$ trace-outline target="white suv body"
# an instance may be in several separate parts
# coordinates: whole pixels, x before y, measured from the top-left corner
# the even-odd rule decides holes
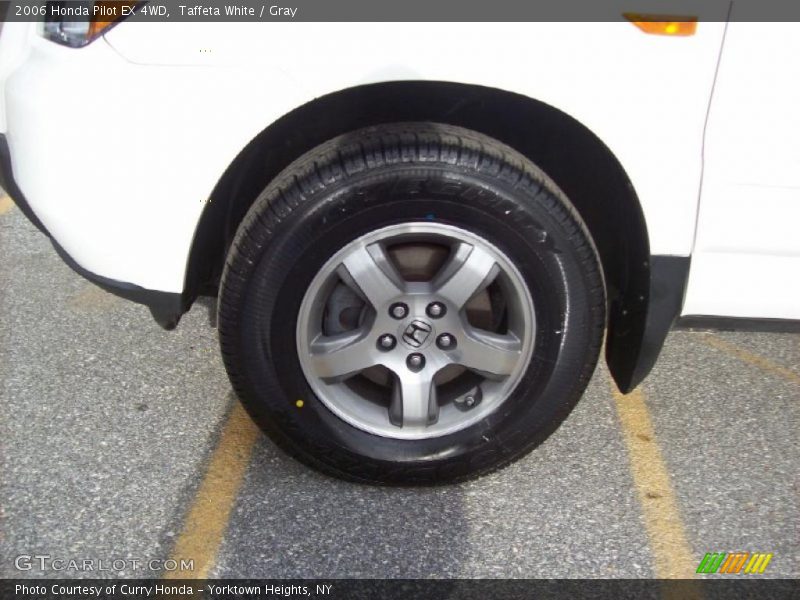
[[[782,275],[799,271],[800,238],[791,230],[800,217],[799,84],[786,74],[797,69],[797,25],[792,23],[731,23],[723,49],[724,22],[701,23],[693,37],[647,36],[628,23],[410,24],[248,24],[122,23],[96,42],[78,50],[62,47],[37,36],[35,23],[6,23],[0,42],[0,70],[3,92],[0,125],[9,142],[15,179],[37,215],[74,261],[95,274],[154,290],[182,293],[190,249],[201,213],[225,170],[254,137],[290,111],[329,93],[387,81],[435,81],[464,83],[513,92],[552,105],[585,125],[607,145],[627,172],[645,214],[652,255],[693,256],[691,277],[682,314],[800,319],[800,278]],[[426,43],[382,44],[383,40],[408,38]],[[481,45],[463,45],[468,39],[482,39]]]
[[[765,321],[791,327],[800,316],[800,148],[800,78],[800,31],[796,23],[726,23],[724,13],[718,22],[700,22],[692,36],[649,35],[630,23],[213,23],[120,23],[83,48],[68,48],[43,38],[36,23],[5,23],[0,36],[0,130],[7,144],[3,177],[7,190],[52,239],[69,264],[105,287],[149,305],[162,324],[172,326],[199,293],[214,293],[234,231],[259,190],[286,165],[322,141],[354,129],[395,121],[433,121],[480,131],[518,150],[544,169],[569,196],[599,247],[609,294],[609,327],[624,336],[618,347],[606,349],[612,372],[623,390],[632,388],[646,375],[670,326],[677,318],[716,317]],[[591,191],[613,161],[617,182],[593,199]],[[592,161],[599,151],[607,162]]]

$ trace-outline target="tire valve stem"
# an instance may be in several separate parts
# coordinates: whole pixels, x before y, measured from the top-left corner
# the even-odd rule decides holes
[[[480,387],[476,387],[469,391],[465,394],[456,398],[454,402],[455,407],[460,410],[465,412],[470,410],[479,405],[482,399],[483,395],[482,391]]]

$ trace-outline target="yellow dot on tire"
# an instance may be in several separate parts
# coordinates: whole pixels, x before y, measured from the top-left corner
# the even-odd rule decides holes
[[[301,408],[304,406],[304,402],[302,399],[298,399],[295,404],[296,404],[297,408]]]

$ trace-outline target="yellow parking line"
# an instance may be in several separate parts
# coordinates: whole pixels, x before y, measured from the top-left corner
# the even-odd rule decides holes
[[[194,571],[177,570],[165,572],[164,579],[204,579],[213,565],[224,536],[232,509],[242,483],[259,431],[237,400],[223,430],[204,477],[188,513],[183,528],[172,551],[172,558],[180,564],[181,559],[194,561]]]
[[[772,374],[779,376],[800,385],[800,375],[789,369],[776,364],[765,358],[745,350],[733,344],[715,336],[706,334],[701,336],[701,340],[707,344],[752,365]]]
[[[692,555],[668,472],[658,445],[655,432],[642,390],[638,388],[624,396],[614,387],[613,394],[627,449],[634,482],[641,505],[649,542],[653,553],[656,573],[659,578],[694,578],[696,563]]]
[[[4,194],[0,194],[0,216],[10,211],[15,205],[13,201],[12,201],[10,197]]]

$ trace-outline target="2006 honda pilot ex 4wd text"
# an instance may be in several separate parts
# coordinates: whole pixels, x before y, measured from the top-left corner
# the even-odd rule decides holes
[[[621,391],[633,390],[648,374],[671,326],[721,323],[792,328],[800,317],[800,82],[799,25],[792,23],[688,22],[524,23],[343,23],[167,23],[79,21],[50,16],[40,23],[5,23],[0,36],[0,157],[3,187],[73,269],[107,290],[148,306],[158,323],[170,330],[199,295],[217,296],[221,353],[234,388],[256,423],[287,452],[319,470],[356,481],[407,483],[457,481],[496,469],[527,453],[558,427],[582,395],[603,347],[608,368]]]

